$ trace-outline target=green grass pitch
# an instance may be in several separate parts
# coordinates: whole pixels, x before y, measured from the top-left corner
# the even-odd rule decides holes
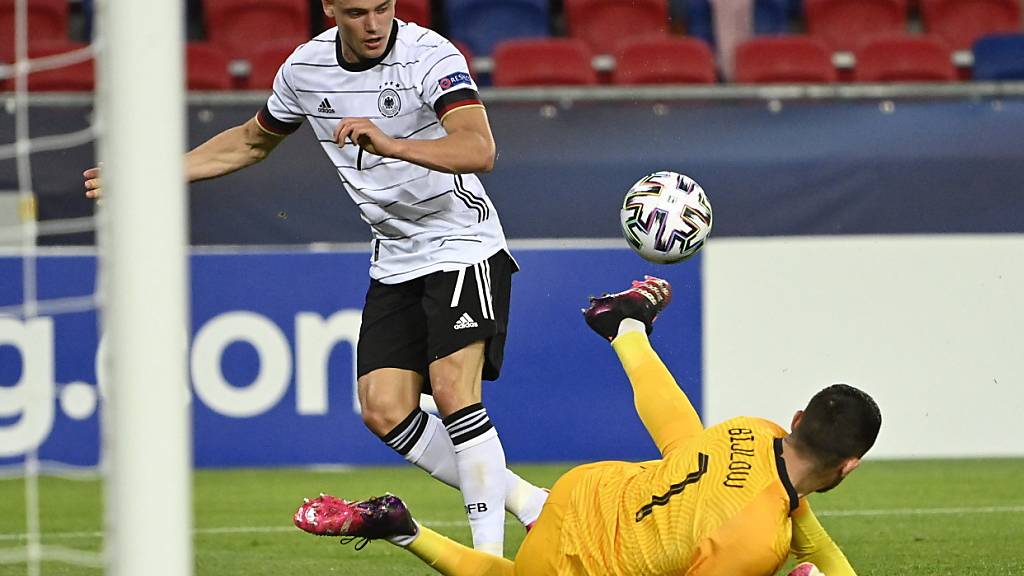
[[[845,551],[861,575],[939,576],[944,575],[1023,575],[1024,568],[1024,460],[868,461],[840,489],[810,499],[824,525]],[[406,499],[418,519],[462,543],[471,541],[458,494],[410,466],[389,468],[360,468],[344,471],[274,470],[197,471],[195,475],[195,575],[200,576],[239,576],[305,574],[330,575],[425,575],[434,573],[411,556],[385,543],[373,543],[359,552],[332,539],[311,537],[290,526],[291,516],[302,497],[323,491],[350,498],[362,498],[390,490]],[[97,481],[42,478],[40,484],[42,544],[94,551],[100,548],[102,486]],[[0,557],[25,543],[24,483],[20,478],[0,480]],[[525,478],[548,487],[569,465],[514,466]],[[100,575],[102,570],[46,561],[42,576]],[[523,529],[508,517],[506,551],[511,557],[523,538]],[[26,576],[25,564],[0,564],[1,576]],[[159,518],[153,518],[152,538],[160,538]]]

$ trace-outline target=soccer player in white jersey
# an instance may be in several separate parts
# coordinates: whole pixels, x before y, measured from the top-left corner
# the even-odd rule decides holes
[[[547,494],[506,469],[503,447],[481,401],[481,379],[495,380],[501,367],[507,323],[511,274],[518,269],[508,250],[498,216],[475,173],[492,169],[496,151],[489,123],[465,58],[449,41],[433,31],[394,19],[394,0],[323,0],[323,9],[338,25],[298,47],[280,68],[267,103],[252,120],[217,135],[185,155],[188,181],[216,178],[261,161],[306,119],[372,231],[371,280],[364,307],[357,355],[358,393],[365,424],[391,448],[441,481],[461,489],[476,548],[502,555],[505,507],[528,526],[537,518]],[[419,409],[420,391],[431,391],[444,420]],[[87,197],[100,196],[99,169],[85,171]]]

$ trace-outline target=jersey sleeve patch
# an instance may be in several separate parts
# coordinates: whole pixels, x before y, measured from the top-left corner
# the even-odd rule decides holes
[[[256,119],[261,129],[271,134],[282,136],[288,135],[296,131],[301,125],[301,123],[293,123],[285,122],[274,117],[270,111],[268,106],[266,104],[257,114]]]
[[[476,90],[469,88],[465,88],[446,93],[439,97],[434,104],[434,109],[438,118],[442,118],[450,112],[460,107],[473,105],[480,106],[482,103],[479,94]],[[468,73],[466,75],[468,84]]]
[[[448,75],[438,80],[438,86],[443,92],[459,85],[473,86],[469,73],[460,71]]]

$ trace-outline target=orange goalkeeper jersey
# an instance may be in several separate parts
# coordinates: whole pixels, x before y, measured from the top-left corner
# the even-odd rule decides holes
[[[716,575],[742,576],[775,574],[789,555],[792,532],[791,514],[799,504],[795,490],[789,482],[781,455],[781,439],[787,433],[776,424],[760,418],[738,417],[702,431],[674,449],[661,460],[640,463],[606,462],[578,467],[563,477],[569,489],[557,552],[558,574],[675,575],[701,576]]]

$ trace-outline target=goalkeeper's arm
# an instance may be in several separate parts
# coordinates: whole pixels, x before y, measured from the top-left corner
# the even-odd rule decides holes
[[[802,500],[799,508],[793,513],[793,532],[791,550],[798,562],[811,562],[823,573],[827,576],[856,576],[856,573],[843,553],[827,533],[814,514],[806,500]]]

